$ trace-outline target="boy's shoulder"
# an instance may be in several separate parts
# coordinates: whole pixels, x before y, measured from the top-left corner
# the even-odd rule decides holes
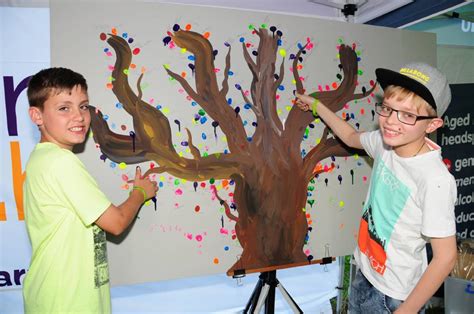
[[[34,169],[41,169],[44,171],[51,171],[51,169],[59,167],[63,164],[70,165],[76,161],[77,157],[71,152],[65,149],[61,148],[55,144],[50,142],[45,142],[37,144],[32,152],[28,161],[27,168],[30,171]]]

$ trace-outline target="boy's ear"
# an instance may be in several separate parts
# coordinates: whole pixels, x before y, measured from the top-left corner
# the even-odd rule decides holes
[[[38,126],[41,126],[43,123],[42,117],[42,113],[40,109],[36,107],[29,107],[29,115],[32,122]]]
[[[443,123],[443,119],[439,118],[435,118],[430,121],[426,130],[427,133],[431,133],[435,131],[437,129],[443,126],[444,122]]]

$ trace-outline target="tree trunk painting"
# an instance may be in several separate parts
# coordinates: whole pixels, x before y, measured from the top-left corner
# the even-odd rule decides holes
[[[307,45],[301,46],[295,54],[287,57],[279,50],[282,33],[274,27],[253,29],[259,41],[258,49],[250,53],[245,41],[241,42],[242,55],[252,76],[249,95],[243,92],[243,87],[235,85],[255,116],[255,132],[252,137],[246,133],[239,110],[228,105],[226,96],[229,90],[229,72],[231,65],[231,46],[227,44],[228,49],[225,60],[224,79],[218,84],[215,68],[215,52],[207,36],[175,25],[163,42],[167,45],[172,44],[185,49],[194,56],[193,71],[194,84],[170,69],[164,69],[207,114],[226,136],[229,152],[203,155],[193,141],[193,134],[187,129],[188,143],[193,158],[180,157],[173,145],[170,121],[162,112],[143,100],[140,85],[144,72],[139,76],[136,94],[129,85],[127,72],[132,62],[133,52],[128,42],[122,37],[112,34],[102,36],[115,52],[116,58],[113,72],[112,91],[125,110],[133,119],[133,131],[130,136],[113,133],[100,112],[91,107],[93,135],[103,154],[114,162],[138,163],[153,160],[158,166],[148,170],[146,174],[166,172],[176,177],[197,182],[213,179],[231,179],[236,183],[232,202],[222,198],[214,191],[228,219],[235,222],[235,232],[243,251],[238,261],[230,267],[228,273],[241,269],[257,269],[265,267],[310,262],[312,258],[304,253],[303,248],[309,229],[305,212],[308,184],[317,174],[328,170],[317,166],[321,161],[331,156],[348,156],[353,154],[325,127],[320,143],[303,156],[300,146],[306,129],[315,119],[311,112],[303,112],[295,106],[291,109],[285,121],[280,120],[277,111],[276,97],[278,88],[285,77],[285,58],[292,64],[290,74],[296,82],[296,90],[301,93],[306,92],[297,70]],[[355,93],[358,80],[358,62],[356,53],[352,47],[343,44],[339,46],[340,66],[334,70],[339,71],[340,81],[335,89],[311,93],[335,112],[340,111],[347,102],[366,97],[374,90],[375,84],[359,93]],[[278,63],[279,54],[284,58]]]

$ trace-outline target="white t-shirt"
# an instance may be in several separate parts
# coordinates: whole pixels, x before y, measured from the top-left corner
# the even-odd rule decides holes
[[[442,160],[440,147],[430,140],[424,139],[432,151],[414,157],[406,158],[400,157],[389,146],[383,145],[382,133],[378,130],[361,134],[361,142],[368,155],[374,159],[374,163],[369,191],[366,200],[359,230],[358,246],[354,252],[355,259],[363,274],[373,286],[381,292],[395,299],[405,300],[417,283],[428,265],[425,246],[427,239],[432,237],[441,238],[454,235],[456,231],[454,209],[457,191],[454,177],[450,174]]]

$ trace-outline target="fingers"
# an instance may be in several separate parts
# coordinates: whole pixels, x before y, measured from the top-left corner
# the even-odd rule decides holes
[[[140,178],[141,178],[141,167],[139,166],[136,167],[135,179]]]

